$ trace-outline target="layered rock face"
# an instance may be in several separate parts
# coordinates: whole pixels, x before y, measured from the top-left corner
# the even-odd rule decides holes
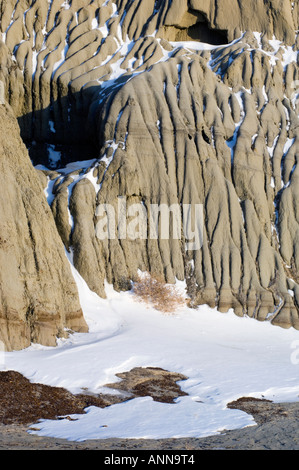
[[[0,105],[0,126],[1,130],[0,145],[0,186],[1,190],[0,207],[0,339],[4,344],[6,350],[19,349],[29,346],[32,341],[54,347],[57,336],[64,337],[67,329],[78,331],[88,331],[79,302],[77,288],[73,279],[63,245],[58,234],[52,214],[45,197],[38,177],[30,161],[27,150],[20,137],[18,124],[10,109],[5,105]]]
[[[298,62],[298,1],[221,1],[111,0],[88,2],[49,2],[37,1],[1,2],[2,44],[0,54],[0,79],[5,83],[6,97],[19,120],[22,135],[29,147],[33,164],[42,163],[38,173],[48,197],[61,239],[72,255],[74,264],[91,289],[105,297],[105,279],[117,289],[128,289],[140,270],[164,276],[167,281],[186,280],[191,307],[206,303],[224,312],[231,308],[239,315],[246,315],[282,326],[299,328],[299,301],[298,108],[299,69]],[[148,215],[153,206],[180,207],[180,237],[141,237],[117,236],[101,240],[96,230],[102,220],[98,209],[108,205],[116,215],[116,227],[123,221],[121,202]],[[200,248],[190,249],[184,230],[183,208],[201,206],[203,211]],[[73,160],[86,160],[81,164],[66,165]],[[134,213],[127,210],[128,219],[132,220]]]

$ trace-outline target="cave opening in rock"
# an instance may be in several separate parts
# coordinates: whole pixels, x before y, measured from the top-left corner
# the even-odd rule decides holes
[[[187,31],[190,40],[203,42],[204,43],[208,43],[213,45],[217,45],[228,44],[228,40],[227,31],[216,30],[209,27],[208,23],[199,22],[194,25],[188,28]]]
[[[64,167],[70,163],[82,161],[87,161],[92,160],[98,157],[98,146],[94,136],[95,134],[88,120],[87,113],[71,111],[70,104],[67,96],[54,103],[57,108],[62,109],[67,109],[68,113],[59,112],[54,115],[52,105],[43,109],[31,111],[30,113],[18,117],[18,121],[21,137],[28,151],[31,161],[34,166],[43,166],[51,170],[57,170]]]
[[[177,41],[196,41],[216,45],[228,44],[228,31],[216,29],[211,26],[207,18],[203,13],[190,9],[189,9],[181,19],[180,24],[168,25],[164,26],[160,32],[164,39],[172,42]]]

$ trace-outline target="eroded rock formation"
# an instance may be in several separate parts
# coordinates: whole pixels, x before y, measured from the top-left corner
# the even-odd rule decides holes
[[[23,138],[30,147],[30,153],[34,161],[45,162],[45,154],[50,150],[49,145],[56,145],[56,159],[61,155],[64,162],[82,159],[82,154],[94,154],[97,139],[94,116],[100,98],[112,92],[111,87],[120,86],[133,75],[149,69],[157,62],[177,54],[177,48],[167,41],[201,40],[214,44],[224,44],[240,37],[247,30],[262,32],[264,38],[272,39],[273,35],[290,47],[295,43],[298,26],[298,1],[226,0],[153,0],[139,1],[127,0],[67,1],[62,4],[55,0],[49,3],[44,0],[1,0],[0,25],[2,36],[0,44],[0,80],[4,81],[7,97],[19,121]]]
[[[4,344],[6,350],[19,349],[29,346],[32,341],[54,347],[58,336],[65,337],[67,329],[75,331],[87,331],[87,326],[85,322],[79,301],[77,288],[73,278],[63,245],[58,234],[52,214],[45,197],[38,177],[30,161],[27,150],[20,137],[18,124],[10,109],[5,105],[0,105],[0,126],[1,130],[0,143],[0,186],[1,190],[0,207],[0,339]]]
[[[61,239],[72,255],[74,264],[93,291],[105,297],[104,279],[119,289],[128,289],[140,270],[163,276],[169,282],[186,279],[192,306],[207,303],[225,312],[232,307],[238,315],[246,315],[282,326],[299,328],[299,304],[298,105],[298,26],[299,2],[283,1],[117,0],[58,2],[1,0],[1,16],[0,79],[5,83],[6,97],[19,121],[22,136],[28,146],[34,164],[41,163],[38,173],[48,197]],[[101,240],[97,236],[97,206],[109,203],[118,214],[119,197],[125,198],[127,206],[139,203],[148,214],[151,205],[203,205],[203,244],[200,249],[188,251],[184,239],[131,239],[127,237]],[[86,161],[74,166],[66,164],[77,160]]]

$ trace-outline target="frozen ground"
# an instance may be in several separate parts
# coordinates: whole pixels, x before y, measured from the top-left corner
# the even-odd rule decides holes
[[[175,404],[158,403],[147,397],[134,399],[102,409],[90,407],[85,415],[76,415],[76,420],[62,419],[54,421],[46,420],[38,423],[39,431],[30,431],[36,434],[78,441],[90,439],[121,438],[144,438],[201,437],[215,434],[224,429],[238,429],[255,424],[252,417],[242,411],[227,409],[225,404],[242,396],[264,397],[275,402],[298,401],[299,389],[299,332],[293,329],[285,330],[247,318],[239,318],[232,313],[222,314],[207,307],[202,307],[197,310],[182,308],[172,315],[166,315],[137,302],[130,293],[117,293],[107,285],[108,298],[104,301],[90,291],[82,279],[74,269],[74,275],[78,284],[83,311],[90,328],[89,334],[75,334],[64,340],[59,340],[58,348],[50,348],[34,345],[23,351],[6,353],[2,369],[12,369],[22,373],[33,382],[64,387],[74,393],[88,390],[95,393],[113,391],[103,388],[105,384],[118,381],[116,373],[127,371],[137,366],[159,367],[186,375],[188,380],[180,382],[181,387],[188,395],[177,399]],[[177,289],[184,289],[183,284],[179,284]]]

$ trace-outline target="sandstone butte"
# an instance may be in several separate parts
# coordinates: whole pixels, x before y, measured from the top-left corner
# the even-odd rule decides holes
[[[245,315],[286,328],[299,328],[299,138],[298,115],[299,65],[298,58],[299,0],[67,0],[0,0],[0,338],[8,350],[21,349],[33,342],[56,345],[56,338],[71,331],[88,331],[65,250],[72,255],[74,265],[93,291],[105,298],[105,279],[117,290],[128,289],[140,270],[164,277],[167,282],[186,280],[191,307],[206,304],[225,312],[232,308],[239,317]],[[184,239],[99,239],[96,235],[96,207],[106,203],[116,208],[120,197],[125,197],[127,204],[142,204],[147,211],[154,204],[199,205],[203,207],[202,249],[188,250]],[[81,162],[72,171],[71,162]]]

